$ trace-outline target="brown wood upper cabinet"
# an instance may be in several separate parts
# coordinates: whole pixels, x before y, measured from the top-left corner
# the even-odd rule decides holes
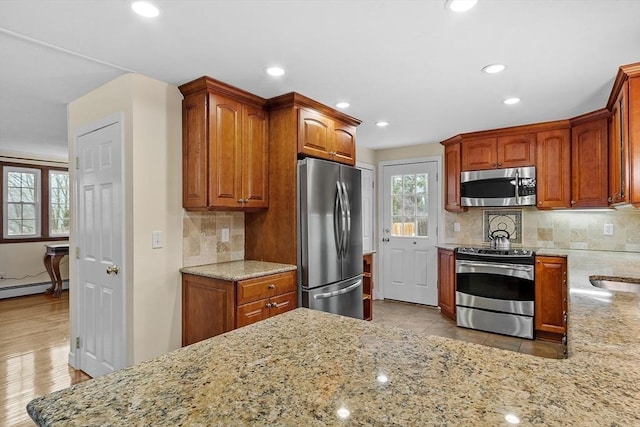
[[[600,110],[571,120],[572,126],[571,158],[572,192],[571,207],[579,208],[586,207],[608,207],[608,111]]]
[[[536,157],[537,199],[537,207],[541,209],[556,208],[567,208],[571,206],[571,137],[570,128],[537,132]]]
[[[461,173],[461,148],[460,137],[451,139],[445,143],[444,157],[445,177],[445,210],[452,212],[463,212],[468,209],[461,204],[460,185]]]
[[[209,210],[213,209],[236,210],[262,209],[268,207],[268,115],[264,108],[266,100],[208,77],[203,77],[179,87],[184,96],[183,105],[183,208],[190,210]]]
[[[640,62],[620,67],[614,85],[607,107],[611,114],[609,120],[609,193],[608,202],[612,205],[628,203],[640,208]]]
[[[355,136],[356,130],[355,126],[345,124],[324,115],[316,111],[304,108],[298,109],[298,152],[304,154],[315,157],[332,160],[351,165],[355,165]]]
[[[531,166],[535,164],[536,137],[535,133],[527,133],[529,134],[499,136],[495,137],[463,138],[462,145],[462,171]]]

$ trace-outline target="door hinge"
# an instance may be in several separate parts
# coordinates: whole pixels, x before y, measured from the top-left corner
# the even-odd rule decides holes
[[[79,157],[76,157],[75,160],[75,169],[78,170],[79,168]]]
[[[76,247],[75,250],[75,257],[76,259],[80,259],[80,247]]]
[[[76,349],[80,349],[80,337],[76,337]]]

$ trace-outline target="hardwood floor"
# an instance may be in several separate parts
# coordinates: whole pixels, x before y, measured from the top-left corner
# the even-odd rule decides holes
[[[91,379],[87,375],[68,366],[69,339],[69,293],[65,290],[59,298],[43,294],[0,300],[0,426],[28,426],[33,424],[26,411],[26,404],[34,398]]]

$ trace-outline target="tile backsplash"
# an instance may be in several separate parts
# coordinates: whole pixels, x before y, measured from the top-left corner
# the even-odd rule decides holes
[[[543,211],[532,208],[523,208],[516,211],[522,211],[522,243],[512,245],[518,247],[537,247],[563,249],[577,249],[640,252],[640,210],[631,208],[607,211]],[[483,230],[484,211],[489,209],[470,208],[468,212],[460,213],[445,212],[445,230],[444,243],[484,246],[488,244],[484,241]],[[613,224],[613,236],[608,236],[603,235],[604,224]],[[460,223],[460,231],[454,231],[454,223]]]
[[[195,212],[185,211],[183,218],[183,267],[189,267],[199,265],[240,260],[244,260],[244,212]],[[229,229],[229,242],[222,242],[222,232],[224,228]]]

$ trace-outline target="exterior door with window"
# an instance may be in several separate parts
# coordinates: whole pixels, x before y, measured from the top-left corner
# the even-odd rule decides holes
[[[436,306],[437,302],[437,236],[438,208],[437,161],[424,162],[383,166],[382,199],[383,216],[382,221],[382,273],[384,298]]]

